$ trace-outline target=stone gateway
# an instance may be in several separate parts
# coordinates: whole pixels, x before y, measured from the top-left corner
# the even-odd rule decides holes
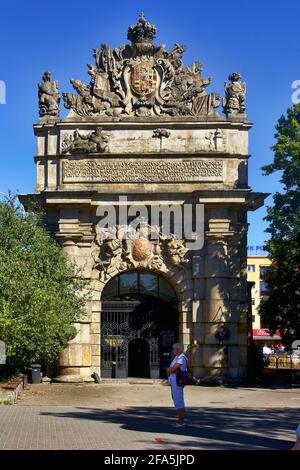
[[[176,44],[168,52],[164,46],[154,44],[157,29],[141,14],[139,20],[127,30],[129,43],[114,49],[105,44],[94,50],[95,64],[88,64],[89,83],[71,80],[75,93],[62,92],[64,104],[69,111],[67,117],[59,118],[60,95],[58,85],[49,71],[45,73],[38,89],[40,118],[33,127],[37,140],[35,193],[19,197],[25,208],[33,198],[45,208],[48,229],[54,233],[63,250],[82,270],[84,276],[90,280],[92,295],[86,306],[86,315],[76,324],[77,335],[57,360],[56,378],[63,382],[90,381],[93,372],[107,378],[144,377],[165,378],[173,342],[183,342],[194,374],[200,377],[223,377],[234,380],[245,378],[247,358],[247,211],[261,207],[267,194],[253,192],[248,185],[248,132],[251,126],[246,114],[246,86],[238,72],[230,72],[222,100],[219,94],[205,91],[213,79],[202,77],[202,65],[198,60],[186,68],[183,63],[184,46]],[[202,233],[187,231],[187,216],[191,219],[199,204],[203,208]],[[162,214],[153,221],[150,214],[156,206],[166,207],[170,215],[169,234]],[[125,208],[128,215],[127,225],[121,217]],[[222,102],[223,113],[217,110]]]

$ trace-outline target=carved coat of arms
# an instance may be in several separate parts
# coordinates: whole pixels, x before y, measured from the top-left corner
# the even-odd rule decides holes
[[[144,96],[150,95],[155,91],[157,82],[156,77],[156,72],[153,66],[153,62],[149,61],[141,61],[133,66],[131,74],[131,87],[133,91],[139,95]]]
[[[147,269],[163,271],[174,268],[184,267],[189,261],[185,258],[187,251],[182,240],[178,239],[174,236],[168,239],[157,227],[159,238],[158,242],[154,243],[134,229],[129,226],[117,226],[114,228],[108,228],[100,229],[95,238],[92,251],[92,255],[94,259],[94,273],[97,278],[97,272],[104,275],[113,273],[117,270],[138,269]],[[150,232],[153,227],[148,226],[147,230]],[[117,237],[124,236],[126,233],[126,237],[122,239]],[[118,238],[111,239],[112,235]]]

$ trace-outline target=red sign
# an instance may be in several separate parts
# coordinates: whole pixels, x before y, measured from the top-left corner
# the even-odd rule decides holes
[[[260,328],[262,329],[253,329],[253,337],[259,337],[261,336],[266,337],[266,336],[271,338],[269,339],[271,339],[275,336],[279,337],[280,340],[281,338],[280,330],[277,330],[274,336],[272,334],[271,336],[269,329],[264,329]]]
[[[269,330],[267,329],[253,329],[253,336],[269,336],[270,334]]]

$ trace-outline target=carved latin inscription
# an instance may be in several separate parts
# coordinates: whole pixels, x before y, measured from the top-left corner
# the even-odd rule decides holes
[[[125,160],[105,161],[71,161],[63,162],[63,183],[90,182],[140,182],[173,182],[196,181],[223,181],[223,162],[220,160],[208,160],[168,161],[146,160],[132,161]]]

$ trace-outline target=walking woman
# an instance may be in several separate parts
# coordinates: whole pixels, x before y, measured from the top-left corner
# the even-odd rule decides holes
[[[174,357],[171,363],[169,368],[167,369],[168,379],[169,384],[171,387],[171,392],[174,405],[177,411],[177,421],[175,425],[177,427],[181,427],[185,426],[185,414],[184,391],[184,387],[177,385],[176,377],[176,373],[178,369],[183,372],[187,371],[187,359],[184,353],[184,347],[182,343],[175,343],[173,346],[173,355]]]

